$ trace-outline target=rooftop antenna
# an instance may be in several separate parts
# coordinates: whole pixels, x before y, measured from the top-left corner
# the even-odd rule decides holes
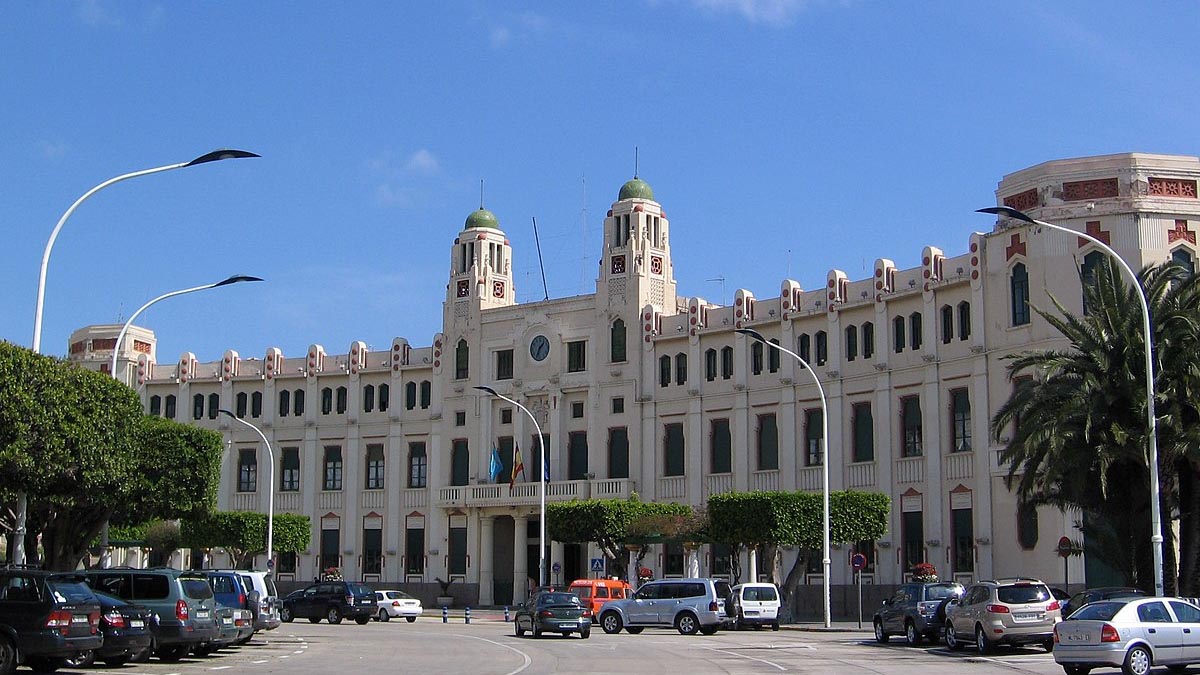
[[[723,275],[717,276],[719,277],[705,280],[708,282],[720,282],[722,287],[721,306],[727,306],[725,301],[726,285],[726,279]]]
[[[480,210],[484,209],[484,179],[480,179]]]
[[[581,242],[586,242],[589,236],[587,214],[588,216],[587,203],[587,196],[586,175],[581,178],[582,186],[582,196],[580,220],[581,230]],[[583,292],[585,288],[586,278],[588,267],[587,263],[588,255],[585,249],[581,258],[579,284],[579,292]]]
[[[638,146],[635,145],[635,166],[634,179],[638,178],[638,166],[639,162],[638,153]]]
[[[548,300],[548,291],[544,269],[544,266],[536,222],[536,217],[532,217],[535,240],[543,284],[544,292],[544,300]]]

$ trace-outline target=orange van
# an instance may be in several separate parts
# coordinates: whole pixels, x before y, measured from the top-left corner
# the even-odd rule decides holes
[[[593,615],[598,614],[602,606],[610,600],[627,598],[632,595],[633,589],[626,581],[614,579],[576,579],[568,586],[568,591],[576,595],[585,603],[590,604]]]

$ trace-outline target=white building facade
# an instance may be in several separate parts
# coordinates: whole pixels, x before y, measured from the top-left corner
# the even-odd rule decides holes
[[[1099,253],[1087,240],[1000,220],[991,232],[966,235],[953,256],[927,245],[916,268],[900,269],[887,257],[876,260],[872,277],[856,280],[833,268],[823,288],[806,290],[786,279],[771,297],[737,289],[731,307],[677,294],[668,217],[645,181],[627,181],[606,217],[595,294],[516,304],[511,249],[493,213],[473,212],[453,243],[442,330],[424,347],[396,337],[387,351],[369,351],[361,340],[334,354],[315,344],[303,355],[284,355],[276,348],[255,359],[229,349],[219,362],[200,363],[188,352],[173,363],[156,363],[151,332],[131,333],[119,356],[150,413],[219,430],[229,439],[219,496],[219,509],[265,511],[268,485],[274,485],[276,511],[308,514],[314,527],[311,550],[278,559],[280,579],[308,580],[329,566],[351,578],[417,585],[455,578],[461,602],[510,604],[537,575],[538,441],[523,412],[473,389],[483,384],[523,403],[539,419],[549,459],[548,501],[624,497],[703,504],[710,495],[731,490],[821,490],[822,463],[829,457],[830,488],[883,492],[893,500],[889,532],[879,540],[834,548],[831,584],[851,584],[850,553],[867,553],[869,583],[899,584],[915,562],[932,561],[943,577],[967,580],[1020,574],[1064,585],[1064,565],[1054,549],[1061,535],[1079,539],[1074,514],[1021,508],[1003,483],[1007,471],[988,432],[989,419],[1011,392],[1005,355],[1062,344],[1030,306],[1050,307],[1050,293],[1076,312],[1083,308],[1078,271]],[[998,184],[997,202],[1105,240],[1135,268],[1172,259],[1192,265],[1198,251],[1200,158],[1132,153],[1048,162],[1008,175]],[[821,447],[821,404],[810,376],[796,362],[733,331],[750,327],[805,357],[822,379],[828,402],[830,448]],[[552,583],[592,574],[595,547],[551,542]],[[71,355],[107,364],[113,347],[92,326],[72,336]],[[685,574],[683,550],[657,545],[644,560],[657,576]],[[273,478],[257,437],[216,413],[226,407],[263,430],[275,451]],[[728,551],[705,545],[698,558],[704,576],[729,573]],[[820,552],[809,556],[807,583],[820,587]],[[1083,581],[1084,560],[1072,557],[1066,571],[1073,585]],[[514,450],[526,469],[510,486]],[[492,475],[493,448],[504,466]]]

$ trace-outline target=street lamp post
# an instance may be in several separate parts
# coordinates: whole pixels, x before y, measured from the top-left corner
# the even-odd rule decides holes
[[[140,314],[154,304],[162,300],[187,293],[219,287],[241,282],[262,281],[262,279],[256,277],[240,275],[235,275],[218,282],[175,291],[161,295],[147,302],[131,315],[123,325],[114,344],[112,357],[110,363],[110,375],[119,381],[123,381],[117,372],[117,364],[118,358],[124,338],[129,328]],[[106,520],[101,533],[101,568],[109,568],[109,525]]]
[[[1163,568],[1163,538],[1161,532],[1161,511],[1158,497],[1160,490],[1160,479],[1158,463],[1157,430],[1155,410],[1151,323],[1149,307],[1145,296],[1145,292],[1133,270],[1108,244],[1085,232],[1080,232],[1058,225],[1033,218],[1019,210],[1004,206],[980,208],[977,212],[1006,216],[1020,221],[1077,236],[1093,243],[1106,252],[1121,268],[1138,288],[1137,296],[1142,310],[1144,341],[1144,356],[1146,375],[1146,412],[1148,428],[1148,460],[1150,475],[1151,536],[1155,592],[1158,597],[1164,594]]]
[[[539,519],[539,587],[547,585],[546,568],[545,513],[546,480],[545,469],[546,462],[545,451],[545,444],[541,428],[533,414],[522,404],[499,393],[493,388],[485,386],[477,386],[473,388],[513,404],[529,417],[535,427],[539,444],[539,462],[543,465],[538,468],[540,486],[539,491],[540,514]]]
[[[273,520],[274,464],[273,452],[269,441],[264,433],[256,426],[239,418],[230,411],[225,409],[220,409],[218,413],[228,416],[231,420],[249,428],[255,432],[262,441],[267,451],[270,468],[268,479],[268,511],[266,543],[267,570],[270,575],[274,570],[273,553]]]
[[[32,349],[33,353],[40,353],[45,283],[48,266],[52,248],[61,229],[67,220],[80,205],[95,193],[108,186],[131,178],[228,159],[260,157],[256,153],[231,149],[213,151],[189,161],[123,174],[107,180],[90,189],[75,201],[61,217],[53,230],[44,250],[41,262],[36,300]],[[17,504],[15,516],[13,561],[18,564],[24,564],[26,560],[24,537],[26,533],[27,505],[27,495],[23,490],[15,494]]]
[[[750,329],[736,329],[735,332],[745,335],[769,347],[790,355],[806,370],[812,375],[820,396],[822,415],[822,445],[824,452],[822,467],[823,524],[822,531],[823,555],[822,563],[823,567],[823,611],[824,625],[827,629],[831,624],[831,608],[830,569],[831,565],[829,464],[831,453],[829,447],[828,420],[826,396],[820,379],[806,360],[790,350],[767,340],[760,332]]]

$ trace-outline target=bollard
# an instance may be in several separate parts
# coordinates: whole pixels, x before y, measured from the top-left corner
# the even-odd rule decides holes
[[[509,606],[505,606],[504,609],[504,622],[510,622],[510,617]]]
[[[469,606],[465,607],[465,623],[470,625],[471,619],[471,610]]]
[[[442,623],[448,623],[448,607],[443,605],[442,610]]]

